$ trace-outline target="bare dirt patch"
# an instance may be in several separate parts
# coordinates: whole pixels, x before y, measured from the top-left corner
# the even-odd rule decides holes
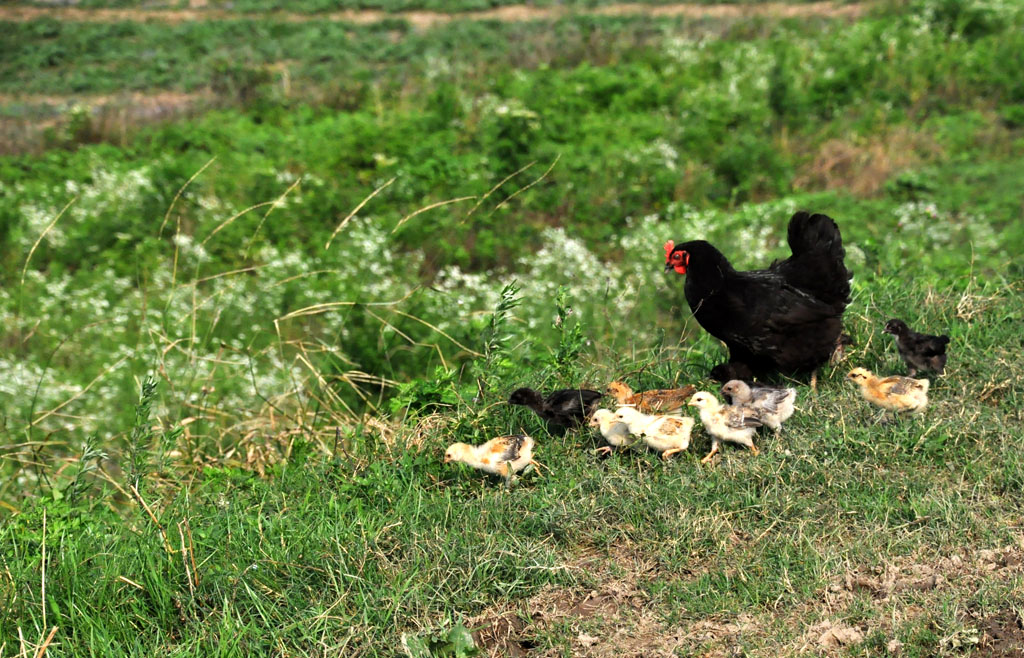
[[[889,654],[899,655],[902,645],[895,632],[901,623],[928,617],[930,602],[954,592],[974,592],[986,583],[1011,581],[1024,574],[1024,546],[1011,545],[1001,549],[965,551],[959,554],[898,557],[878,567],[857,567],[837,576],[816,601],[774,611],[696,616],[686,615],[677,623],[669,623],[644,583],[666,577],[663,567],[634,548],[620,547],[606,554],[595,551],[574,561],[572,567],[586,570],[599,583],[589,589],[548,587],[526,601],[489,609],[466,622],[486,656],[539,657],[570,655],[597,658],[629,658],[689,655],[728,657],[739,655],[799,656],[804,655],[843,656],[880,631]],[[972,655],[999,658],[1024,658],[1024,621],[1014,609],[980,614],[964,612],[963,620],[972,640]],[[865,596],[879,614],[859,623],[848,623],[849,609],[864,605]],[[786,638],[777,635],[784,627]],[[551,638],[557,646],[548,648]]]
[[[829,140],[823,144],[809,165],[797,178],[796,184],[801,187],[848,190],[859,196],[870,196],[878,192],[891,176],[939,155],[942,151],[932,137],[909,128],[898,128],[887,134],[859,142],[837,139]]]
[[[838,4],[830,1],[801,4],[773,2],[754,5],[742,4],[707,5],[686,3],[657,5],[623,3],[594,8],[569,10],[563,7],[537,7],[526,5],[511,5],[482,11],[447,13],[417,10],[391,13],[378,10],[352,10],[315,14],[289,12],[245,13],[203,8],[204,2],[190,2],[190,9],[157,10],[137,9],[85,9],[73,7],[54,7],[0,6],[0,21],[29,21],[47,18],[65,21],[92,22],[152,22],[177,23],[197,21],[252,19],[288,22],[321,21],[325,20],[361,24],[377,23],[387,19],[404,19],[418,29],[425,29],[455,20],[493,20],[511,22],[552,20],[568,15],[601,15],[610,16],[643,15],[670,17],[710,18],[737,18],[761,16],[785,18],[817,16],[839,18],[856,18],[868,8],[866,4]]]
[[[583,569],[596,576],[601,584],[591,589],[546,588],[525,602],[503,609],[497,608],[485,611],[466,623],[474,632],[474,639],[488,656],[536,657],[561,656],[564,648],[550,649],[543,648],[545,636],[555,635],[568,644],[572,655],[593,658],[665,658],[680,655],[728,656],[739,645],[738,638],[756,632],[757,625],[753,617],[744,614],[734,617],[714,616],[677,625],[667,624],[657,606],[641,583],[661,572],[657,563],[630,547],[618,547],[609,554],[591,553],[576,560],[572,567]]]
[[[0,94],[0,106],[8,107],[21,105],[32,109],[23,117],[0,117],[0,153],[21,153],[43,147],[43,133],[48,129],[59,129],[66,124],[72,108],[78,107],[89,117],[88,121],[80,124],[80,133],[74,139],[84,143],[107,141],[116,143],[127,139],[127,135],[142,125],[187,117],[210,107],[217,101],[212,93],[184,93],[172,91],[161,91],[146,93],[126,93],[106,95],[73,95],[65,96],[43,95],[16,95]]]
[[[976,624],[981,633],[981,638],[975,655],[984,658],[1024,658],[1024,621],[1019,614],[1012,611],[1005,611],[996,615],[977,620]]]

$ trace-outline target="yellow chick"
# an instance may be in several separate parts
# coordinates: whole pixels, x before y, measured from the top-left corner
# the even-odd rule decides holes
[[[535,444],[534,439],[523,434],[496,437],[479,446],[473,446],[463,443],[454,443],[447,448],[444,459],[444,463],[455,461],[464,463],[477,469],[502,476],[506,479],[506,485],[510,485],[514,474],[524,469],[527,465],[532,464],[539,468],[539,464],[533,460],[532,455]]]
[[[902,376],[892,376],[884,378],[879,378],[873,375],[869,370],[862,368],[855,368],[848,373],[847,378],[859,385],[863,397],[869,402],[884,409],[896,412],[916,413],[924,410],[928,402],[927,393],[931,382],[926,379],[914,379]]]
[[[620,405],[628,405],[633,406],[643,413],[672,413],[680,411],[696,388],[691,385],[676,389],[658,389],[635,393],[629,386],[622,382],[616,381],[608,384],[606,393],[614,397]]]
[[[672,455],[688,448],[694,420],[688,417],[657,415],[647,415],[632,407],[620,407],[613,417],[617,422],[623,422],[628,426],[630,434],[640,436],[647,445],[657,451],[662,453],[662,458],[666,459]]]
[[[592,415],[589,426],[598,428],[609,445],[598,448],[597,452],[606,454],[611,452],[613,447],[621,447],[630,443],[630,434],[627,424],[615,418],[615,413],[607,409],[598,409]]]
[[[722,387],[721,391],[731,402],[732,406],[745,407],[756,411],[763,424],[773,429],[777,435],[780,431],[781,425],[793,415],[797,391],[793,388],[783,388],[756,384],[750,385],[740,380],[730,380]]]
[[[741,407],[724,406],[709,392],[702,391],[695,394],[687,404],[699,408],[702,423],[713,439],[710,452],[700,462],[707,463],[720,450],[720,440],[740,444],[749,448],[756,457],[759,452],[752,440],[757,428],[763,424],[757,412],[749,408]]]

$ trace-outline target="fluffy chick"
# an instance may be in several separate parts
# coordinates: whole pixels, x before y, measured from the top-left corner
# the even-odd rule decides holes
[[[771,428],[778,434],[782,424],[794,414],[794,405],[797,394],[796,389],[753,384],[748,384],[740,380],[729,380],[721,389],[723,396],[730,400],[732,406],[749,408],[755,410],[763,424]]]
[[[501,436],[494,438],[479,446],[474,446],[464,443],[454,443],[447,448],[444,459],[444,463],[455,461],[464,463],[474,468],[504,477],[508,486],[511,482],[512,476],[532,463],[539,469],[539,465],[533,459],[534,439],[524,434]]]
[[[919,370],[932,371],[940,375],[944,373],[944,368],[947,360],[946,347],[951,339],[946,335],[937,336],[915,332],[910,329],[906,323],[898,319],[892,319],[887,322],[883,331],[894,336],[900,356],[908,366],[908,377],[914,377]]]
[[[749,448],[756,457],[759,452],[752,440],[757,428],[763,424],[757,412],[751,408],[742,407],[724,406],[709,392],[702,391],[695,394],[687,404],[699,408],[702,423],[713,439],[710,452],[700,462],[707,463],[719,450],[721,441],[737,443]]]
[[[671,413],[680,411],[695,391],[695,387],[691,385],[675,389],[658,389],[635,393],[629,386],[622,382],[615,381],[608,384],[606,393],[614,397],[620,405],[631,405],[643,413]]]
[[[926,406],[928,401],[927,394],[930,384],[928,379],[916,379],[900,376],[892,376],[884,378],[878,378],[865,368],[855,368],[848,373],[847,378],[859,385],[863,397],[869,402],[884,409],[896,412],[904,412],[915,413],[922,411]]]
[[[554,391],[545,396],[531,388],[523,387],[513,392],[509,399],[509,404],[527,406],[549,424],[549,429],[562,430],[567,427],[577,426],[586,421],[597,406],[602,394],[597,391],[586,389],[563,389]]]
[[[645,414],[632,407],[625,406],[618,409],[613,417],[616,421],[625,423],[628,427],[630,434],[640,436],[645,443],[653,449],[662,453],[662,458],[666,459],[672,455],[688,448],[694,420],[689,417]]]
[[[609,445],[598,448],[597,452],[606,454],[611,452],[613,447],[621,447],[630,443],[630,433],[627,423],[615,419],[615,413],[607,409],[598,409],[592,415],[589,425],[598,428]]]

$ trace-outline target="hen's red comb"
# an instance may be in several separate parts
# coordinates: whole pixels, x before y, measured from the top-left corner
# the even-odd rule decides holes
[[[667,258],[674,248],[674,240],[668,240],[664,245],[665,253]]]

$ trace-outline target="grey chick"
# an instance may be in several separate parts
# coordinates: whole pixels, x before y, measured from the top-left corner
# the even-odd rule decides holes
[[[771,428],[778,434],[782,424],[794,414],[794,405],[797,394],[796,389],[762,385],[758,384],[748,384],[740,380],[729,380],[721,389],[723,396],[730,400],[731,405],[743,407],[755,410],[763,424]]]

